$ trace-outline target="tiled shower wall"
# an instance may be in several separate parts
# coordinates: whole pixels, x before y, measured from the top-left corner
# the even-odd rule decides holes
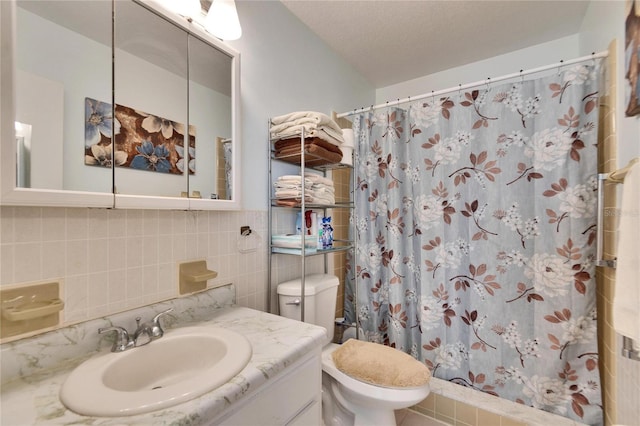
[[[601,376],[605,426],[616,424],[635,425],[640,417],[640,362],[621,357],[621,336],[614,330],[612,310],[616,278],[615,269],[602,267],[596,270],[598,322],[599,364]],[[624,114],[620,111],[616,111],[616,106],[621,104],[616,100],[618,67],[622,65],[616,63],[616,41],[614,40],[608,47],[606,89],[600,103],[599,163],[598,168],[600,173],[610,173],[627,164],[618,163],[618,138],[615,122],[616,114]],[[614,259],[616,255],[616,238],[619,214],[617,192],[621,190],[621,185],[605,182],[604,191],[603,255],[605,259]]]
[[[339,202],[347,202],[355,200],[351,194],[353,190],[353,169],[349,168],[333,170],[332,177],[334,181],[336,200]],[[346,252],[333,254],[334,269],[333,273],[339,278],[340,285],[338,291],[335,313],[335,318],[344,317],[344,303],[347,256]],[[335,209],[332,213],[335,218],[334,223],[334,239],[349,240],[350,217],[352,212],[348,209]],[[338,118],[336,112],[332,112],[332,117],[342,129],[352,129],[352,122],[346,118]]]
[[[233,282],[237,290],[238,305],[264,310],[266,302],[266,212],[256,211],[226,212],[210,211],[122,210],[76,208],[1,207],[0,212],[0,286],[48,280],[61,280],[64,303],[63,326],[134,308],[178,296],[177,268],[178,262],[205,258],[209,268],[218,272],[217,279],[209,281],[209,285]],[[242,225],[248,225],[260,238],[260,243],[254,252],[242,253],[237,249]]]
[[[622,337],[614,331],[612,317],[613,299],[616,280],[614,268],[598,268],[599,277],[598,288],[598,308],[600,355],[601,359],[600,366],[602,370],[605,420],[605,426],[616,424],[629,425],[637,425],[640,417],[640,362],[626,358],[621,355]],[[604,103],[609,103],[600,109],[603,116],[602,127],[604,132],[602,136],[604,141],[599,172],[608,173],[625,166],[630,158],[621,159],[617,152],[619,143],[634,144],[637,140],[621,140],[616,132],[615,115],[623,116],[623,110],[616,111],[616,105],[623,105],[615,97],[617,86],[625,83],[616,80],[615,76],[623,75],[618,71],[625,65],[616,62],[616,39],[609,44],[608,72],[612,77],[607,80],[607,94],[611,99],[604,99]],[[607,260],[616,257],[616,237],[618,224],[620,199],[615,196],[622,190],[622,185],[608,184],[605,187],[604,217],[604,255]]]

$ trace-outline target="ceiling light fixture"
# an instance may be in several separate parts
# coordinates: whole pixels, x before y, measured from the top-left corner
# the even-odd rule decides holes
[[[235,2],[234,0],[213,0],[205,17],[203,11],[200,0],[165,0],[166,5],[176,13],[183,16],[190,22],[194,22],[200,25],[208,32],[219,39],[226,40],[235,40],[241,37],[242,33]]]
[[[213,0],[208,13],[205,19],[204,28],[213,35],[223,40],[235,40],[240,38],[242,33],[235,2],[234,0]]]

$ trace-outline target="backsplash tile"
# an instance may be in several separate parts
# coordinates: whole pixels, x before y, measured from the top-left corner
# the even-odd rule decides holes
[[[162,323],[165,329],[210,319],[215,310],[231,306],[234,302],[235,297],[233,285],[227,285],[190,295],[165,301],[138,309],[98,317],[88,321],[66,327],[34,337],[0,345],[0,357],[3,361],[0,365],[0,376],[3,386],[18,377],[28,377],[78,359],[84,359],[102,350],[106,350],[113,342],[113,337],[106,335],[100,335],[96,332],[99,328],[117,324],[131,331],[136,325],[135,317],[151,318],[171,307],[175,310],[164,317]]]
[[[89,209],[85,208],[0,207],[0,286],[44,280],[55,279],[62,281],[65,306],[62,326],[92,319],[173,298],[178,296],[177,262],[193,259],[206,259],[209,267],[219,273],[213,283],[219,284],[233,282],[238,293],[237,301],[238,305],[264,310],[266,306],[267,250],[267,211],[191,211]],[[240,253],[237,248],[240,225],[249,225],[261,238],[261,243],[256,252]]]

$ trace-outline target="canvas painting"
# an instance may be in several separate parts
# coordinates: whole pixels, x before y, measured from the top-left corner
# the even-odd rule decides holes
[[[640,1],[636,0],[628,0],[628,6],[629,12],[627,15],[625,29],[625,77],[628,83],[626,89],[626,105],[625,116],[634,116],[640,114],[640,85],[638,80],[640,73]]]
[[[116,104],[114,118],[112,114],[111,104],[85,97],[85,165],[108,167],[114,166],[127,167],[132,169],[182,175],[187,167],[190,174],[195,174],[195,126],[189,126],[188,145],[185,159],[184,134],[186,125],[129,107]],[[115,135],[111,134],[113,128]]]

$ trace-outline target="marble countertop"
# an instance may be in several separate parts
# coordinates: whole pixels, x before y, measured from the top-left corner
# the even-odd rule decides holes
[[[2,348],[3,382],[0,396],[1,412],[0,422],[3,426],[22,425],[57,425],[80,424],[103,425],[140,425],[199,424],[217,418],[235,403],[251,393],[308,352],[322,345],[326,333],[323,328],[247,308],[228,306],[213,309],[206,321],[197,315],[187,315],[187,320],[179,322],[181,326],[204,325],[216,326],[235,331],[246,336],[253,346],[253,355],[247,366],[228,383],[202,396],[178,405],[143,415],[107,418],[96,418],[79,415],[67,409],[58,398],[59,389],[70,372],[83,360],[98,353],[106,353],[109,346],[101,343],[99,352],[92,352],[80,358],[61,355],[47,355],[48,351],[59,354],[64,351],[56,350],[55,346],[37,339]],[[61,341],[59,335],[57,342],[66,341],[65,350],[74,345],[68,330]],[[70,333],[76,336],[87,331],[82,327]],[[155,311],[165,309],[168,304],[160,304]],[[5,382],[9,373],[14,376]],[[171,326],[166,326],[168,333]]]

